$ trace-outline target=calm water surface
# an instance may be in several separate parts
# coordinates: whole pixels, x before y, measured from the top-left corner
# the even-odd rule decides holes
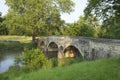
[[[0,73],[6,72],[9,68],[10,66],[14,65],[14,62],[15,58],[21,55],[21,54],[20,50],[19,52],[15,51],[13,52],[0,52]]]

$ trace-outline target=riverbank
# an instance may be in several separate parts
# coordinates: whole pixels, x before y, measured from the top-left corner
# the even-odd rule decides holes
[[[10,66],[14,66],[15,64],[15,59],[19,57],[20,57],[22,52],[20,51],[3,51],[5,52],[0,52],[0,73],[4,73],[4,72],[8,71]]]
[[[2,52],[7,51],[20,51],[24,49],[25,47],[29,48],[33,47],[33,45],[31,41],[31,37],[21,36],[0,36],[0,50],[1,52],[4,51]]]
[[[18,41],[4,41],[0,42],[0,50],[1,52],[8,51],[20,51],[24,49],[25,47],[28,48],[32,48],[33,46],[34,45],[30,42],[24,43],[22,43]]]
[[[9,69],[9,67],[14,65],[16,63],[14,61],[17,56],[18,58],[19,54],[20,56],[21,54],[24,49],[25,48],[29,48],[30,49],[36,47],[32,44],[31,39],[31,37],[21,36],[12,36],[8,35],[10,36],[0,36],[0,73],[5,72]]]
[[[69,65],[62,67],[58,67],[56,66],[55,68],[51,68],[51,67],[47,69],[42,68],[39,70],[34,71],[30,72],[26,72],[26,70],[24,71],[25,68],[24,67],[21,71],[21,68],[19,66],[15,65],[16,66],[11,66],[7,72],[3,73],[0,74],[0,80],[119,80],[120,78],[120,66],[119,68],[120,64],[120,57],[116,57],[114,58],[104,59],[93,61],[85,61],[77,63],[71,64],[73,65]],[[4,50],[14,50],[18,51],[18,49],[22,49],[26,46],[34,48],[33,47],[33,45],[27,45],[32,43],[28,41],[23,41],[23,42],[19,40],[20,41],[13,41],[13,38],[12,41],[4,41],[0,43],[5,45],[4,46],[0,46],[4,48],[0,50],[6,51]],[[33,51],[29,51],[33,53],[35,52]],[[37,60],[36,57],[35,60]],[[56,61],[53,62],[56,63]],[[28,50],[27,52],[29,53]],[[35,62],[34,60],[33,63]],[[35,65],[36,66],[39,64]],[[6,48],[7,47],[9,48]],[[36,53],[36,50],[35,51]]]
[[[4,36],[0,36],[0,41],[17,41],[23,43],[29,42],[33,39],[30,37],[26,36],[22,36],[10,35],[6,35]]]
[[[43,69],[33,72],[29,73],[25,74],[27,73],[22,73],[18,75],[19,74],[16,74],[12,73],[7,75],[9,75],[6,80],[120,80],[120,57],[116,57],[114,58],[104,59],[93,61],[86,61],[63,67],[58,67],[50,69]],[[1,80],[2,78],[2,74],[0,78]]]

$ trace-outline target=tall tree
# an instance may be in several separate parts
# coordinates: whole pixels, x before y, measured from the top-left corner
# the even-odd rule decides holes
[[[6,0],[6,4],[9,6],[9,10],[7,16],[6,15],[7,20],[6,23],[8,24],[9,28],[14,30],[15,32],[15,30],[21,34],[31,35],[32,37],[33,42],[35,40],[35,35],[40,35],[40,33],[43,35],[49,35],[53,34],[54,31],[58,30],[60,25],[61,25],[60,13],[71,13],[69,12],[73,11],[74,4],[72,0],[29,0],[31,1],[25,0]]]
[[[103,25],[104,32],[100,32],[106,34],[104,37],[113,38],[119,38],[120,40],[120,24],[119,26],[120,22],[120,17],[119,19],[120,15],[120,0],[88,0],[88,5],[85,10],[85,13],[88,17],[89,13],[93,13],[98,17],[102,20],[100,21],[103,21],[102,25],[103,23]],[[100,30],[102,31],[103,31],[103,30]]]
[[[94,37],[98,37],[99,30],[100,26],[98,19],[92,15],[90,15],[90,16],[86,18],[85,16],[81,16],[79,20],[73,24],[69,24],[65,27],[62,29],[64,30],[63,33],[65,35],[81,36]]]
[[[95,17],[91,14],[90,16],[86,18],[85,16],[81,16],[79,20],[77,21],[76,26],[80,28],[76,31],[78,31],[78,35],[83,36],[94,37],[98,37],[99,30],[98,30],[100,26],[100,24],[97,18]]]
[[[5,19],[6,18],[2,17],[2,13],[0,11],[0,35],[4,35],[8,34],[8,30],[4,23]]]

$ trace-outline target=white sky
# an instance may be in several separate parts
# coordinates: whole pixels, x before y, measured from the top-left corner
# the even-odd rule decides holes
[[[87,5],[87,0],[73,0],[75,3],[75,11],[71,13],[69,14],[71,15],[64,13],[66,14],[62,14],[61,18],[63,19],[68,23],[72,23],[78,20],[80,16],[84,14],[84,10]]]
[[[4,16],[7,12],[8,8],[5,4],[5,0],[0,0],[0,12],[2,12],[2,16]]]
[[[87,2],[87,0],[73,0],[75,3],[75,11],[69,14],[65,14],[67,13],[61,15],[61,18],[67,22],[68,23],[73,23],[78,20],[80,16],[84,14],[83,11],[85,9]],[[0,12],[2,12],[2,16],[5,16],[3,15],[7,14],[8,7],[5,5],[5,0],[0,0]]]

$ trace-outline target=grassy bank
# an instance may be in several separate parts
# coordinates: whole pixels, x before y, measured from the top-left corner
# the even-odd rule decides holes
[[[11,35],[13,36],[7,35],[9,36],[0,36],[0,41],[16,41],[24,43],[29,42],[33,39],[32,38],[27,36],[17,36],[13,35],[15,36]]]
[[[66,64],[67,64],[70,63],[68,59],[68,63],[66,63],[65,62],[64,60],[62,61],[65,65],[64,67],[58,67],[45,69],[41,68],[40,70],[36,69],[34,70],[38,70],[30,73],[23,70],[27,68],[23,68],[21,71],[21,68],[17,66],[11,67],[10,68],[7,72],[0,74],[0,80],[120,80],[120,57],[116,57],[114,58],[104,59],[93,61],[85,61],[77,63],[71,64],[73,65],[67,65],[66,67]],[[30,46],[31,42],[24,38],[20,38],[20,36],[15,36],[19,38],[20,39],[9,37],[3,39],[3,37],[0,44],[0,45],[3,44],[0,47],[1,50],[5,50],[3,49],[10,50],[8,49],[12,50],[14,49],[16,50],[17,48],[20,49],[20,46],[22,50],[25,46],[32,47],[34,46],[32,45]],[[40,59],[35,58],[36,59],[33,59],[36,61],[30,60],[33,61],[33,65],[34,65],[34,63],[38,61]],[[37,53],[36,49],[35,51],[30,52],[33,53],[35,52]],[[32,56],[30,54],[29,56],[34,57],[32,53]],[[54,63],[56,64],[56,59]],[[11,40],[9,41],[5,41],[6,40]],[[29,53],[28,51],[30,50],[28,50],[27,53]],[[37,65],[34,66],[37,66],[38,64],[37,62]],[[4,40],[3,43],[2,40],[3,40]],[[45,60],[43,59],[42,59],[43,61]],[[41,60],[41,57],[40,58]]]
[[[0,51],[11,50],[11,51],[18,50],[23,50],[24,47],[32,47],[33,46],[31,42],[31,37],[21,36],[0,36]]]
[[[83,62],[74,64],[69,66],[63,67],[58,67],[56,68],[43,70],[43,69],[36,72],[28,73],[29,74],[23,73],[19,76],[15,77],[12,77],[11,80],[120,80],[120,58],[117,57],[117,58],[104,59],[95,61],[89,61],[91,62],[87,61]]]

